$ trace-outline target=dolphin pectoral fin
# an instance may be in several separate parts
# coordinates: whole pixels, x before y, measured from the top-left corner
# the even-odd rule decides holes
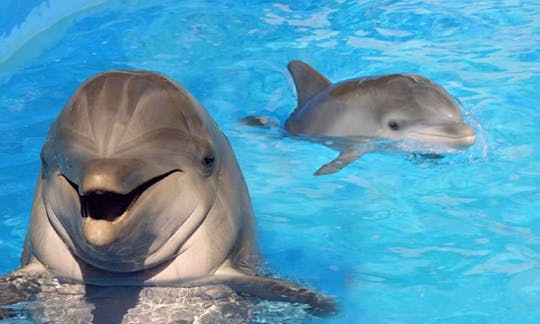
[[[328,316],[336,314],[338,309],[337,301],[329,297],[312,290],[287,281],[255,275],[246,274],[235,268],[228,262],[221,266],[212,277],[205,279],[205,281],[215,283],[222,283],[227,285],[238,293],[242,293],[269,300],[303,304],[308,305],[307,311],[316,316]]]
[[[40,278],[42,274],[36,273],[31,273],[24,268],[22,268],[3,276],[0,277],[0,321],[11,318],[20,318],[21,312],[20,307],[12,307],[10,306],[22,302],[27,302],[41,290]]]
[[[29,298],[29,294],[26,292],[17,288],[12,282],[16,276],[12,274],[5,276],[0,278],[0,306],[0,321],[13,317],[16,317],[16,311],[12,309],[9,306],[17,303],[27,301]]]
[[[308,306],[307,310],[310,314],[321,317],[335,315],[338,310],[337,302],[333,299],[308,288],[297,285],[291,282],[265,277],[240,274],[232,277],[224,278],[223,282],[239,293],[243,293],[268,300],[304,304]]]
[[[279,120],[269,116],[249,116],[242,118],[240,121],[244,124],[249,126],[262,127],[270,128],[271,127],[279,127],[280,125]]]
[[[365,150],[346,150],[341,152],[337,158],[325,164],[318,169],[314,174],[318,176],[321,175],[326,175],[335,173],[339,171],[349,164],[356,160],[366,152]]]
[[[15,274],[32,273],[36,274],[43,273],[48,273],[48,271],[46,267],[39,261],[34,257],[32,256],[26,265],[13,272]]]

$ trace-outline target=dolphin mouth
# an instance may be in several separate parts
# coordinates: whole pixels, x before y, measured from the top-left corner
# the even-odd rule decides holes
[[[83,218],[90,218],[96,220],[102,220],[114,223],[122,218],[126,214],[129,207],[135,203],[135,202],[145,189],[141,188],[138,188],[125,195],[109,192],[95,191],[80,197],[81,207],[81,214]]]
[[[155,177],[145,182],[126,194],[122,194],[102,189],[97,189],[79,196],[80,200],[81,214],[82,218],[88,220],[96,220],[105,221],[111,223],[117,223],[122,220],[141,195],[154,185],[162,180],[172,173],[179,171],[174,170]],[[77,192],[79,192],[78,187],[75,183],[68,181]]]

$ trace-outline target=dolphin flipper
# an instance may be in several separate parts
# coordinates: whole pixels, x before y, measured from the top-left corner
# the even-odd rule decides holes
[[[346,150],[341,152],[337,158],[325,164],[318,169],[313,175],[326,175],[335,173],[339,171],[343,168],[357,159],[367,151],[365,150]]]
[[[306,310],[313,315],[320,316],[328,316],[336,314],[338,310],[336,301],[331,298],[321,294],[313,290],[295,284],[291,282],[267,277],[247,275],[241,275],[223,279],[223,282],[236,291],[240,293],[245,293],[257,297],[269,300],[276,301],[304,304],[310,307]]]
[[[238,293],[242,293],[269,300],[276,301],[304,304],[310,307],[306,310],[315,316],[329,316],[337,313],[338,309],[336,301],[329,297],[312,290],[287,281],[245,273],[232,266],[230,262],[226,261],[222,267],[216,271],[215,275],[196,281],[192,282],[192,285],[198,285],[212,283],[219,283],[227,285]]]
[[[40,279],[43,273],[30,273],[20,269],[7,275],[0,277],[0,321],[11,318],[16,318],[20,316],[22,311],[19,307],[11,307],[11,306],[21,302],[26,302],[32,298],[32,296],[40,291]]]

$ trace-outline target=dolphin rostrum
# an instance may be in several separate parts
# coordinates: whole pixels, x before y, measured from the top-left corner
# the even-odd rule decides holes
[[[357,78],[333,83],[306,63],[294,59],[287,66],[294,80],[298,99],[297,107],[286,121],[285,128],[289,133],[308,137],[340,151],[340,155],[334,160],[322,166],[315,175],[335,173],[365,153],[386,146],[401,144],[400,149],[433,153],[443,153],[465,148],[475,143],[475,135],[471,127],[463,122],[460,110],[455,100],[440,86],[422,76],[415,74],[394,74],[377,77]],[[263,117],[249,117],[244,120],[252,124],[274,125],[276,121]]]
[[[318,313],[334,312],[334,302],[321,294],[285,281],[257,275],[257,257],[253,234],[253,211],[245,182],[229,142],[205,109],[180,85],[158,73],[139,71],[111,71],[92,77],[78,88],[53,124],[41,153],[42,166],[36,189],[29,229],[25,242],[21,268],[15,273],[48,273],[72,282],[100,286],[197,286],[216,283],[223,283],[240,292],[268,299],[308,304]]]

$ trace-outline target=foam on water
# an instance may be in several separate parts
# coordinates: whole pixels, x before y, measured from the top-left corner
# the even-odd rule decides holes
[[[204,104],[231,141],[249,187],[255,210],[260,246],[270,272],[335,295],[341,304],[340,316],[315,322],[407,323],[536,323],[540,318],[540,158],[539,106],[540,66],[540,4],[533,1],[434,2],[430,1],[211,1],[162,1],[158,4],[132,0],[83,2],[61,8],[58,1],[28,1],[27,10],[0,26],[0,215],[1,274],[16,269],[28,221],[35,182],[39,171],[39,153],[50,124],[78,84],[91,75],[108,69],[141,68],[160,71],[180,81]],[[465,118],[478,134],[477,143],[468,150],[433,161],[395,152],[368,153],[335,175],[319,177],[311,174],[338,153],[319,144],[286,136],[278,129],[256,129],[237,122],[247,115],[269,115],[284,121],[296,104],[295,90],[285,66],[292,59],[305,60],[334,81],[355,77],[400,72],[420,73],[441,85],[461,101]],[[279,303],[255,314],[256,321],[265,322],[265,315],[278,313],[283,321],[298,319],[296,312]],[[11,17],[5,9],[0,15]]]

